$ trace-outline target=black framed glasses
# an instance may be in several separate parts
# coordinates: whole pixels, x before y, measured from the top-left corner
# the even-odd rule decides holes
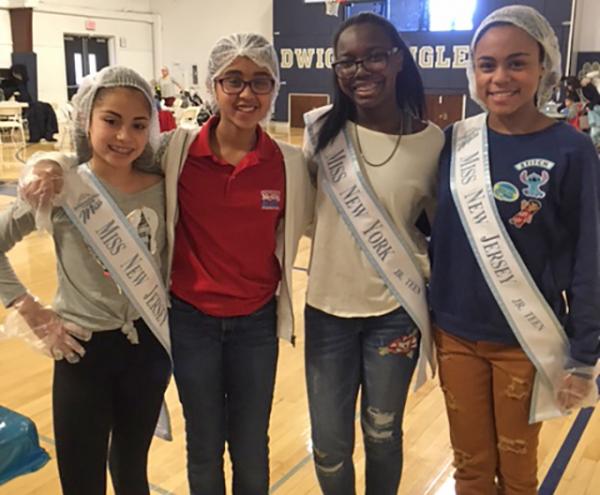
[[[370,72],[383,72],[387,67],[391,56],[399,52],[399,47],[393,47],[392,49],[385,51],[376,51],[360,59],[353,59],[335,61],[332,65],[335,73],[337,77],[344,79],[350,78],[354,76],[358,70],[359,65],[362,65],[364,69]]]
[[[249,80],[244,80],[236,76],[231,76],[218,79],[217,80],[225,94],[232,95],[241,94],[248,85],[254,94],[261,95],[269,94],[274,90],[275,82],[272,78],[264,77],[259,77]]]

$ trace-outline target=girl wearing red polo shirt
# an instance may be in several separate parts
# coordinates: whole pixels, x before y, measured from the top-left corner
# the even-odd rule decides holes
[[[291,297],[291,272],[299,240],[311,219],[312,188],[301,151],[293,146],[274,141],[258,125],[269,117],[279,88],[278,60],[272,45],[261,36],[253,34],[234,34],[218,40],[209,56],[207,85],[215,115],[198,132],[180,128],[168,136],[160,160],[166,176],[168,237],[173,243],[170,253],[172,305],[170,319],[175,378],[186,421],[188,475],[191,494],[224,494],[223,453],[227,441],[233,468],[233,494],[267,494],[269,489],[268,432],[278,352],[278,338],[293,339],[293,315]]]
[[[269,489],[268,430],[278,352],[277,335],[291,340],[293,331],[290,283],[292,266],[298,242],[310,219],[311,187],[300,150],[283,143],[276,143],[258,125],[269,116],[279,87],[278,61],[272,45],[259,35],[230,35],[218,41],[209,57],[207,84],[216,115],[205,124],[197,135],[185,130],[176,130],[162,159],[167,177],[168,220],[177,215],[171,277],[172,306],[171,323],[175,377],[186,420],[188,475],[192,494],[224,494],[223,453],[227,441],[233,467],[233,490],[235,494],[267,494]]]
[[[267,494],[269,489],[268,430],[278,353],[278,337],[292,341],[294,327],[291,294],[291,272],[299,240],[312,218],[313,191],[301,149],[271,139],[258,125],[270,115],[279,87],[279,64],[273,47],[263,36],[252,34],[235,34],[219,39],[209,57],[207,84],[216,115],[199,130],[180,128],[166,135],[158,155],[165,175],[166,199],[166,219],[172,300],[170,322],[175,378],[186,421],[189,484],[192,495],[225,494],[223,456],[226,441],[233,466],[233,494]],[[51,153],[43,156],[64,162],[64,155]]]

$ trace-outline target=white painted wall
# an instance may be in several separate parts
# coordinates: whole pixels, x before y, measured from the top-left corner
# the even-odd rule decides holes
[[[39,8],[46,7],[75,7],[93,9],[97,9],[121,11],[142,12],[146,13],[150,11],[150,0],[102,0],[101,2],[94,0],[39,0],[37,7]]]
[[[63,39],[64,33],[85,35],[84,20],[90,19],[96,20],[97,28],[93,34],[115,37],[112,62],[131,66],[149,78],[156,77],[161,64],[169,65],[174,76],[185,86],[192,85],[192,63],[198,66],[200,91],[204,92],[205,69],[209,52],[214,43],[220,36],[233,32],[257,32],[272,40],[272,0],[101,0],[39,0],[34,8],[34,50],[38,55],[39,73],[38,82],[40,98],[47,101],[61,103],[66,99],[66,82]],[[600,31],[597,27],[600,16],[600,0],[578,0],[576,16],[576,29],[573,41],[573,51],[600,51]],[[10,65],[11,42],[9,12],[0,8],[0,67]],[[127,48],[120,48],[118,41],[119,36],[127,40]]]
[[[162,64],[169,66],[172,74],[181,84],[188,86],[192,84],[191,69],[192,64],[198,65],[200,92],[204,94],[204,82],[208,55],[213,45],[221,36],[235,32],[253,32],[261,34],[271,41],[273,40],[272,25],[273,11],[272,0],[150,0],[151,11],[160,15],[162,22]]]
[[[111,64],[126,65],[136,70],[149,79],[153,77],[154,68],[152,23],[148,22],[98,18],[88,15],[70,15],[33,11],[33,37],[34,51],[37,55],[38,71],[38,96],[40,100],[61,105],[67,100],[66,85],[66,68],[64,48],[64,34],[103,36],[111,38],[109,49]],[[97,28],[92,32],[86,31],[85,20],[94,20]],[[120,39],[125,40],[126,47],[121,47]],[[126,20],[127,14],[118,16]]]
[[[574,52],[583,51],[600,51],[600,31],[599,27],[600,17],[600,0],[577,0],[577,5],[575,21],[575,33],[573,43]]]
[[[7,68],[11,66],[12,43],[11,28],[9,10],[0,9],[0,68]]]

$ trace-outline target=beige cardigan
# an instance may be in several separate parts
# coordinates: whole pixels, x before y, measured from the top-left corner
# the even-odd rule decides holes
[[[292,304],[292,275],[293,265],[297,252],[299,240],[305,232],[313,217],[315,190],[311,182],[303,154],[300,148],[275,140],[284,155],[285,172],[285,207],[284,220],[278,227],[276,253],[281,265],[282,280],[278,289],[277,314],[277,331],[279,337],[294,342],[294,314]],[[178,179],[192,144],[200,130],[179,128],[166,136],[158,155],[165,177],[166,199],[166,220],[168,249],[168,266],[167,279],[169,281],[174,249],[175,226],[178,216],[178,206],[177,189]]]

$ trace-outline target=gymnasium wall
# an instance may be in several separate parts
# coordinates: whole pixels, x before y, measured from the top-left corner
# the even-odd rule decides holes
[[[324,15],[324,4],[306,3],[302,0],[274,0],[274,20],[275,44],[281,59],[283,87],[276,109],[275,120],[288,120],[288,93],[328,92],[331,87],[330,63],[333,56],[330,46],[333,33],[341,20]],[[443,32],[415,31],[400,33],[409,45],[421,71],[426,91],[433,94],[468,94],[465,70],[472,31],[449,31]],[[518,3],[530,5],[544,14],[557,32],[564,56],[568,50],[569,20],[571,16],[571,0],[529,0]],[[517,2],[501,0],[479,0],[473,19],[474,27],[492,11],[502,6]],[[382,2],[354,4],[349,13],[361,10],[382,11]],[[467,106],[467,114],[475,112],[475,106]],[[595,3],[600,6],[599,0],[586,0]],[[594,36],[599,36],[596,28]]]
[[[287,121],[288,92],[330,92],[331,76],[328,70],[332,55],[330,47],[332,35],[341,19],[324,15],[324,4],[306,4],[301,0],[132,0],[125,3],[120,0],[104,0],[100,5],[93,0],[31,0],[34,10],[34,49],[38,55],[39,97],[59,104],[66,100],[65,64],[62,40],[64,33],[111,36],[111,56],[114,63],[129,65],[151,78],[156,77],[162,64],[170,65],[173,73],[185,86],[194,84],[192,67],[196,65],[198,86],[204,94],[205,68],[210,48],[220,36],[233,32],[257,32],[274,41],[281,59],[283,85],[276,111],[276,120]],[[464,51],[471,37],[471,32],[421,33],[402,33],[415,51],[426,86],[430,92],[443,93],[467,92],[464,74]],[[600,0],[577,0],[576,17],[576,30],[573,41],[573,51],[600,52],[600,31],[597,27],[600,16]],[[568,25],[564,23],[570,16],[571,0],[530,0],[526,2],[545,13],[557,29],[566,54]],[[0,67],[9,66],[12,49],[9,14],[0,1]],[[515,2],[499,0],[480,0],[475,22],[499,6]],[[95,21],[96,29],[92,33],[85,28],[85,20]]]
[[[574,37],[574,42],[575,60],[577,70],[585,68],[584,63],[591,64],[593,69],[600,67],[600,31],[599,27],[600,17],[600,1],[596,0],[580,0],[577,4],[575,20],[576,29]]]
[[[40,0],[37,3],[37,7],[74,7],[92,9],[112,10],[116,11],[146,13],[150,12],[150,0],[128,0],[125,2],[122,0],[103,0],[99,2],[92,0]]]
[[[11,64],[12,43],[10,17],[9,11],[4,9],[0,9],[0,68],[8,68]]]
[[[251,32],[260,34],[273,41],[273,6],[271,0],[177,0],[150,0],[151,10],[159,15],[162,21],[162,61],[169,66],[173,75],[179,82],[188,86],[195,84],[192,75],[192,65],[197,67],[197,84],[201,94],[205,94],[205,85],[206,67],[210,50],[219,37],[236,32],[246,33]],[[287,0],[291,3],[296,0]]]
[[[64,34],[79,35],[104,36],[109,38],[109,55],[112,64],[126,65],[138,71],[150,80],[154,75],[153,31],[151,22],[132,19],[128,21],[128,15],[114,12],[114,18],[107,18],[106,14],[96,16],[93,12],[75,12],[71,14],[33,11],[33,43],[38,63],[38,91],[40,100],[60,104],[66,102],[67,98],[66,66],[65,61]],[[94,22],[94,30],[86,29],[86,22]]]

